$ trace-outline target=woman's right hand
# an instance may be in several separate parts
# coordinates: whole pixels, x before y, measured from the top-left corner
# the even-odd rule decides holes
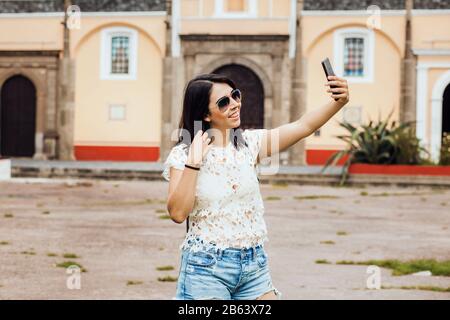
[[[208,136],[208,133],[201,130],[199,130],[195,136],[190,146],[187,160],[187,164],[191,166],[200,167],[202,163],[204,157],[212,146],[212,144],[209,144],[211,140]]]

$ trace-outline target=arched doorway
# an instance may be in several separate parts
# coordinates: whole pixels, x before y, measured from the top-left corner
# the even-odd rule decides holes
[[[237,87],[242,91],[243,99],[241,111],[241,124],[240,128],[244,129],[255,128],[264,128],[264,90],[263,85],[259,77],[250,69],[244,66],[237,64],[227,64],[213,71],[213,73],[225,75],[234,81]]]
[[[0,112],[0,143],[1,147],[0,152],[1,156],[20,157],[32,157],[35,152],[36,113],[36,89],[33,83],[27,78],[21,75],[15,75],[5,81],[1,89]]]
[[[442,108],[442,138],[444,134],[445,133],[450,134],[450,84],[444,89]]]

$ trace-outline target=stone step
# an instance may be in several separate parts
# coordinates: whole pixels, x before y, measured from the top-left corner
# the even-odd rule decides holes
[[[162,163],[116,162],[46,161],[42,160],[26,160],[12,159],[12,177],[31,178],[69,178],[115,180],[164,180],[161,175],[163,167]],[[314,185],[339,185],[341,167],[328,168],[325,174],[320,174],[322,166],[281,166],[276,175],[259,175],[260,183]],[[442,188],[450,188],[450,176],[419,176],[364,174],[355,174],[349,176],[347,184],[356,186],[373,185],[422,186],[432,186]]]

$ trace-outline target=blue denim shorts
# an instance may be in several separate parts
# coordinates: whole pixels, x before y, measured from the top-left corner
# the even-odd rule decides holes
[[[260,245],[256,247],[243,249],[233,248],[228,248],[223,250],[214,248],[204,251],[193,252],[188,250],[182,250],[181,264],[179,272],[176,295],[175,299],[180,300],[208,300],[212,299],[229,300],[253,300],[271,291],[275,293],[280,300],[281,294],[277,289],[273,287],[268,265],[268,257],[262,245]]]

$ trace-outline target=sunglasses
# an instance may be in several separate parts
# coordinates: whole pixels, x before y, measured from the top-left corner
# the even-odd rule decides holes
[[[221,112],[226,112],[229,106],[231,101],[229,96],[224,96],[217,100],[216,104]],[[230,95],[235,101],[240,102],[241,102],[241,99],[242,95],[240,90],[238,89],[234,89],[231,93]]]

